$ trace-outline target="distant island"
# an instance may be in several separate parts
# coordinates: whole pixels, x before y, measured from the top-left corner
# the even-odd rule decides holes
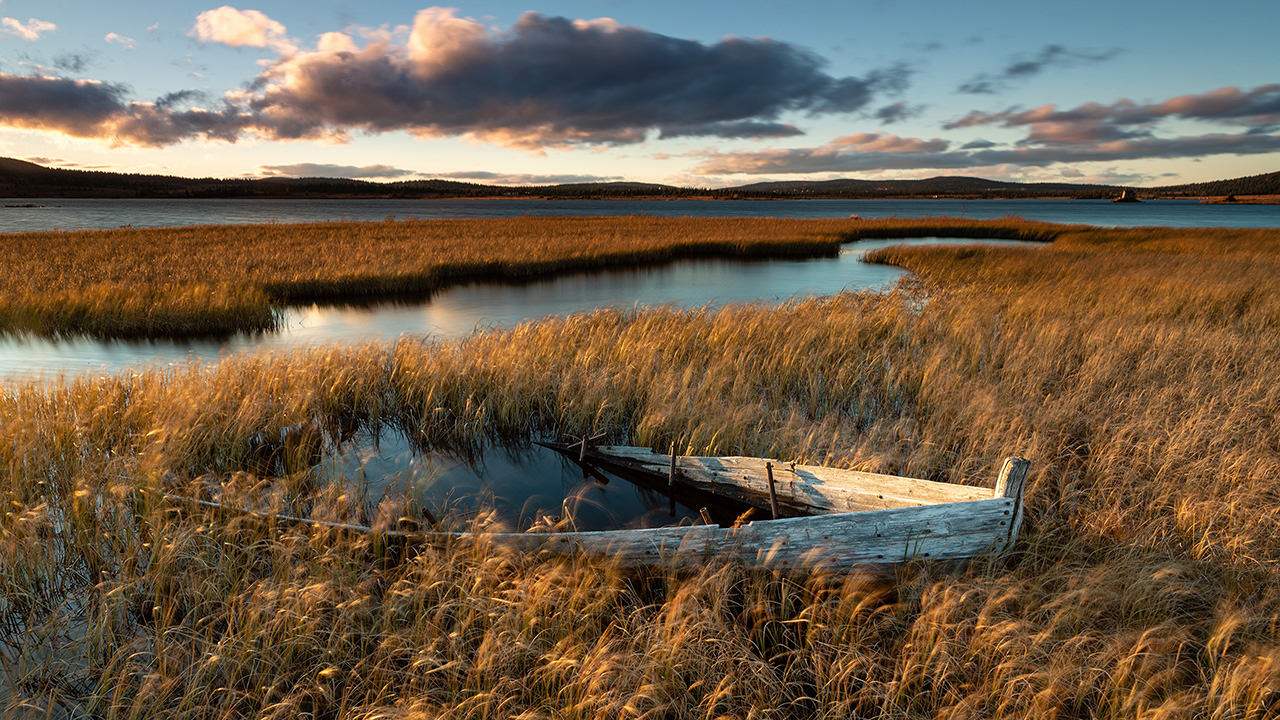
[[[293,198],[316,199],[359,198],[433,199],[466,198],[589,199],[878,199],[896,198],[1001,199],[1049,198],[1113,199],[1127,193],[1140,199],[1167,198],[1198,198],[1209,200],[1231,196],[1240,203],[1273,201],[1280,196],[1280,172],[1209,182],[1149,188],[1067,183],[1019,183],[958,176],[945,176],[915,180],[854,180],[758,182],[729,188],[691,188],[643,182],[610,182],[523,186],[490,185],[438,179],[384,182],[322,177],[238,179],[196,178],[54,168],[12,158],[0,158],[0,197],[15,198]]]

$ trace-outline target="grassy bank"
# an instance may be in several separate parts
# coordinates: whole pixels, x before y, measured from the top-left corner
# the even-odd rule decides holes
[[[917,248],[881,251],[880,259],[912,268],[917,280],[888,295],[847,295],[777,307],[733,307],[714,312],[604,311],[449,342],[245,358],[187,371],[2,390],[0,404],[0,657],[15,708],[80,707],[104,717],[523,717],[1270,718],[1280,713],[1280,388],[1280,234],[1276,230],[1064,230],[1048,248]],[[543,561],[479,546],[384,548],[362,536],[174,510],[156,496],[163,487],[197,493],[216,483],[236,502],[308,508],[313,517],[388,524],[415,511],[400,498],[368,511],[349,489],[246,475],[252,434],[313,418],[326,428],[395,423],[431,446],[609,426],[620,437],[662,446],[674,438],[692,452],[759,454],[990,485],[998,458],[1016,451],[1032,460],[1024,537],[1011,555],[964,566],[912,565],[887,578],[809,573],[787,575],[714,564],[699,572],[636,575],[580,559]]]
[[[821,220],[623,217],[619,218],[527,218],[197,227],[10,234],[0,246],[0,332],[30,332],[50,336],[80,333],[94,336],[131,338],[213,335],[275,328],[275,308],[295,302],[361,300],[402,293],[425,293],[473,280],[520,280],[557,273],[659,263],[690,257],[760,258],[825,256],[836,252],[841,241],[852,238],[944,235],[1043,239],[1062,227],[1017,221],[924,220]]]

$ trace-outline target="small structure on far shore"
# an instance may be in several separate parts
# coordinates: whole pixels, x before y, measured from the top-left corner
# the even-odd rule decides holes
[[[1121,194],[1117,197],[1113,199],[1113,202],[1120,203],[1133,203],[1140,202],[1136,194],[1135,190],[1126,188],[1122,190]]]

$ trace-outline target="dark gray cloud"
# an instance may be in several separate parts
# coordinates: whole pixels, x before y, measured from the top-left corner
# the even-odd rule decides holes
[[[382,164],[361,166],[315,163],[294,163],[296,164],[260,166],[260,173],[269,177],[290,177],[294,178],[307,177],[355,179],[376,178],[395,178],[418,174],[417,172]]]
[[[871,116],[877,119],[883,124],[889,124],[919,116],[925,109],[923,105],[912,105],[904,101],[898,101],[881,107],[872,112]]]
[[[189,99],[187,94],[170,95],[153,104],[126,102],[127,89],[124,85],[53,77],[15,75],[0,73],[0,125],[54,131],[76,137],[101,138],[116,142],[152,146],[168,145],[191,137],[200,137],[233,140],[249,125],[250,119],[225,102],[219,110],[174,107],[178,100]]]
[[[198,101],[207,100],[207,94],[203,91],[187,89],[168,93],[156,99],[154,105],[158,108],[167,110]]]
[[[984,149],[998,146],[997,143],[984,139],[976,139],[962,145],[960,149],[967,150]]]
[[[85,71],[91,65],[91,56],[85,53],[67,52],[54,56],[52,59],[53,66],[60,71],[73,74],[79,74]]]
[[[840,139],[820,147],[709,154],[694,171],[699,174],[769,174],[866,171],[892,169],[953,169],[999,165],[1038,167],[1052,164],[1162,158],[1184,158],[1218,154],[1247,155],[1280,152],[1280,136],[1239,133],[1164,138],[1140,137],[1093,144],[1071,144],[949,150],[933,150],[929,141],[902,138],[877,150],[867,143],[842,143]]]
[[[203,98],[184,90],[150,103],[128,102],[124,86],[56,78],[0,77],[0,92],[17,101],[0,108],[0,123],[61,131],[74,136],[110,138],[118,142],[157,146],[197,137],[234,140],[245,132],[272,139],[343,139],[351,132],[407,131],[418,136],[465,136],[498,144],[529,149],[570,145],[637,143],[656,131],[661,137],[708,136],[731,138],[787,137],[802,131],[778,119],[785,113],[825,114],[859,112],[878,97],[903,91],[913,71],[903,63],[873,70],[860,77],[830,75],[822,58],[802,47],[766,38],[729,38],[710,44],[668,36],[604,19],[585,21],[527,13],[509,30],[500,31],[440,7],[419,12],[404,44],[374,34],[362,47],[347,33],[325,33],[312,51],[290,49],[242,90],[203,109],[192,105]]]
[[[793,124],[785,123],[749,121],[713,123],[701,125],[663,127],[660,132],[660,139],[690,136],[714,136],[724,138],[765,138],[803,135],[805,133]]]
[[[126,107],[122,99],[128,90],[122,85],[58,78],[5,74],[0,74],[0,123],[28,128],[58,130],[70,135],[84,137],[97,136],[101,127]]]
[[[993,94],[1003,90],[1013,83],[1039,74],[1049,68],[1074,66],[1079,64],[1100,62],[1113,58],[1122,51],[1118,48],[1101,51],[1092,51],[1071,49],[1057,44],[1044,45],[1033,57],[1014,58],[1002,69],[995,73],[980,73],[956,88],[958,92],[970,94]]]
[[[264,131],[278,138],[331,136],[355,129],[372,132],[403,130],[430,136],[467,135],[505,145],[533,148],[561,144],[614,144],[640,141],[653,129],[670,136],[701,134],[740,137],[744,131],[792,132],[776,120],[783,112],[840,113],[860,110],[878,94],[898,92],[909,82],[910,70],[900,65],[870,72],[862,77],[836,77],[824,72],[824,60],[806,49],[770,39],[729,38],[713,44],[675,38],[606,20],[578,21],[527,13],[509,31],[497,32],[476,21],[455,17],[451,11],[436,8],[419,12],[405,47],[376,42],[359,49],[350,38],[329,37],[317,50],[287,57],[258,77],[251,105]]]

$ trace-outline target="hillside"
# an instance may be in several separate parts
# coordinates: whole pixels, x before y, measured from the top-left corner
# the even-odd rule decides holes
[[[1107,198],[1120,194],[1121,186],[1061,183],[1018,183],[959,176],[945,176],[914,180],[836,180],[760,182],[720,189],[690,188],[643,182],[608,182],[526,186],[490,185],[439,179],[381,182],[335,178],[195,178],[55,168],[11,158],[0,158],[0,197],[21,198],[93,197],[110,198],[327,198],[353,197],[386,198],[690,198],[729,199],[842,198],[864,199],[883,198]],[[1197,184],[1140,189],[1143,197],[1175,197],[1236,194],[1241,195],[1280,194],[1280,172]]]
[[[1160,187],[1152,190],[1166,196],[1191,196],[1262,195],[1280,195],[1280,172],[1268,173],[1238,178],[1191,184]]]
[[[913,180],[868,180],[840,179],[824,181],[792,181],[755,183],[734,188],[738,191],[798,196],[882,197],[928,197],[933,196],[966,197],[1110,197],[1118,194],[1120,188],[1115,186],[1059,183],[1015,183],[960,176],[941,176],[927,179]]]

